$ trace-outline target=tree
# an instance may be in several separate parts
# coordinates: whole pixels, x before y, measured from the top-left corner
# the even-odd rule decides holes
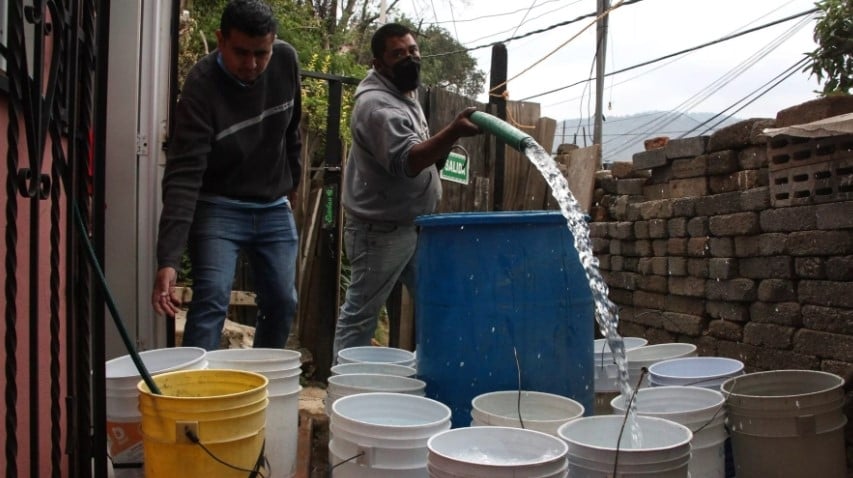
[[[295,47],[300,56],[303,70],[362,79],[366,74],[371,61],[370,38],[378,26],[376,21],[379,17],[379,0],[267,0],[271,6],[279,23],[278,36]],[[444,29],[434,25],[418,32],[412,21],[394,13],[398,0],[392,0],[387,9],[388,17],[409,26],[418,33],[418,42],[425,58],[422,64],[422,82],[426,85],[439,86],[475,98],[482,90],[485,80],[484,72],[476,69],[476,62],[460,44]],[[227,0],[193,0],[186,5],[189,10],[182,16],[179,58],[179,84],[196,61],[216,47],[215,32],[218,28],[220,16]],[[303,80],[304,143],[307,155],[313,164],[322,162],[325,138],[328,98],[326,81],[307,78]],[[353,89],[347,86],[344,90],[341,135],[345,142],[349,142],[349,120],[353,99]],[[456,52],[447,56],[441,53]]]
[[[446,29],[435,25],[431,25],[425,29],[419,31],[407,17],[400,17],[397,21],[408,26],[417,33],[417,40],[423,58],[422,63],[422,83],[426,85],[437,86],[459,94],[473,98],[482,92],[485,82],[485,73],[477,68],[476,61],[460,43],[454,39]]]
[[[321,62],[327,67],[326,73],[344,76],[362,77],[366,72],[372,56],[370,52],[370,38],[378,26],[379,11],[378,0],[268,0],[280,23],[279,37],[292,44],[304,60],[318,54],[328,57]],[[474,98],[480,93],[485,83],[485,74],[476,68],[476,60],[444,29],[433,24],[425,29],[416,28],[413,21],[394,11],[399,0],[392,0],[387,7],[387,17],[409,26],[418,33],[418,41],[425,58],[423,64],[423,84],[439,86]],[[218,27],[220,14],[227,0],[193,0],[188,6],[191,15],[184,21],[188,30],[187,35],[182,35],[181,71],[185,73],[194,62],[209,50],[215,48],[215,31]],[[456,52],[449,55],[443,55],[448,52]]]
[[[853,3],[849,0],[821,0],[816,5],[822,12],[817,22],[814,32],[814,38],[819,46],[813,51],[805,55],[812,61],[803,71],[809,71],[819,82],[823,82],[822,94],[827,95],[836,93],[849,94],[853,83],[853,16]]]

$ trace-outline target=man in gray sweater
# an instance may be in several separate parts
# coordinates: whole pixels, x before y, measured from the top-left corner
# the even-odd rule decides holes
[[[186,78],[176,112],[174,134],[170,139],[163,181],[163,202],[157,245],[158,270],[152,294],[152,306],[158,314],[175,315],[181,302],[172,294],[183,251],[188,246],[192,268],[193,292],[182,344],[213,350],[218,348],[230,298],[236,262],[240,250],[247,252],[258,296],[259,313],[253,346],[281,348],[285,345],[296,308],[295,272],[298,243],[297,231],[288,197],[294,194],[301,176],[299,123],[301,114],[301,93],[298,55],[291,45],[276,39],[276,23],[270,6],[260,0],[231,0],[225,7],[217,33],[218,48],[195,64]]]
[[[469,118],[476,108],[465,109],[448,125],[430,138],[427,122],[417,98],[420,67],[420,53],[412,32],[403,25],[391,23],[380,27],[372,38],[373,68],[357,88],[351,123],[353,143],[344,172],[343,202],[346,218],[344,245],[351,268],[351,282],[337,322],[333,352],[336,361],[338,351],[349,347],[369,345],[376,328],[378,314],[399,278],[413,292],[414,256],[418,232],[413,221],[418,215],[433,213],[441,197],[441,185],[436,163],[443,163],[458,138],[479,134],[481,130]]]

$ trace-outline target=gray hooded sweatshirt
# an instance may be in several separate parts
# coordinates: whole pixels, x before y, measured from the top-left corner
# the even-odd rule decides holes
[[[417,98],[403,95],[390,81],[372,69],[357,88],[351,123],[353,143],[344,172],[343,205],[348,215],[358,220],[399,225],[412,223],[417,216],[434,212],[441,196],[441,185],[437,169],[432,165],[413,177],[407,171],[408,155],[413,146],[430,138],[428,125]]]

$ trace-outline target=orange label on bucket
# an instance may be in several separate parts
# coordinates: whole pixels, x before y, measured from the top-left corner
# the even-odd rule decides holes
[[[110,455],[115,462],[141,461],[142,455],[142,439],[141,422],[115,422],[107,421],[107,431],[109,442],[109,447]]]

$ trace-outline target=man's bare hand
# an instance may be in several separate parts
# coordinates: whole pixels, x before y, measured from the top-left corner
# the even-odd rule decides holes
[[[177,275],[176,269],[169,267],[164,267],[158,270],[153,289],[151,301],[154,311],[158,314],[168,316],[175,316],[180,309],[181,299],[174,294]]]

